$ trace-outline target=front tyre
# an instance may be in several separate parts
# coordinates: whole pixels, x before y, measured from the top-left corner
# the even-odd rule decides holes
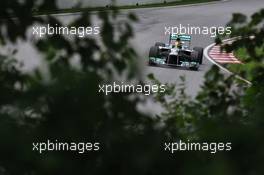
[[[190,67],[190,70],[197,71],[198,71],[199,67],[195,66],[196,67]]]
[[[156,63],[152,60],[150,59],[153,58],[158,58],[159,56],[159,50],[158,46],[153,46],[150,48],[149,55],[149,65],[154,66],[152,65],[156,65]]]
[[[199,53],[198,52],[194,50],[193,52],[192,50],[190,57],[191,55],[191,61],[193,62],[195,62],[199,63]]]
[[[203,62],[203,48],[201,47],[194,47],[193,50],[198,52],[198,56],[199,64],[202,64]]]
[[[149,53],[149,57],[154,57],[155,58],[159,57],[159,48],[156,46],[152,46],[150,49]]]

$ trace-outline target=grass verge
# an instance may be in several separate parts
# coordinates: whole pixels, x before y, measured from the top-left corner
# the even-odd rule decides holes
[[[252,77],[247,73],[255,69],[259,63],[252,59],[248,53],[249,52],[245,49],[247,48],[238,48],[240,49],[236,50],[233,52],[235,57],[239,59],[243,64],[231,64],[226,67],[232,72],[239,75],[240,76],[246,79],[251,79]],[[263,45],[261,48],[256,48],[255,51],[258,56],[262,54],[263,50],[262,52]]]
[[[34,14],[32,15],[39,15],[52,14],[69,13],[84,12],[103,11],[111,10],[116,9],[120,10],[125,9],[129,9],[148,8],[158,7],[175,6],[180,5],[195,4],[207,2],[212,2],[221,1],[219,0],[183,0],[179,1],[168,2],[165,0],[163,2],[163,3],[144,4],[128,5],[120,6],[116,7],[108,6],[108,5],[104,7],[95,7],[77,8],[62,9],[50,10],[40,10],[34,9],[32,13]]]

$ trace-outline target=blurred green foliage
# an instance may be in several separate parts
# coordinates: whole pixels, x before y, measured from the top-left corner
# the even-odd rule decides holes
[[[184,91],[184,83],[174,90],[169,94],[157,95],[156,99],[162,102],[166,110],[161,117],[174,134],[172,137],[178,134],[184,140],[188,139],[193,141],[232,142],[232,151],[221,155],[221,158],[216,156],[211,161],[212,165],[207,166],[206,172],[212,170],[211,174],[217,174],[217,169],[221,167],[219,174],[263,174],[264,170],[262,166],[264,162],[264,151],[263,146],[264,130],[263,126],[264,116],[263,105],[264,107],[264,83],[264,49],[263,45],[264,39],[264,8],[251,16],[249,20],[244,14],[234,14],[232,19],[227,25],[233,28],[231,37],[237,38],[234,42],[222,46],[223,50],[237,52],[243,50],[247,59],[243,59],[243,65],[235,65],[240,67],[236,73],[243,76],[253,84],[249,85],[236,79],[235,75],[228,76],[221,74],[217,66],[213,66],[210,71],[205,74],[205,81],[200,92],[194,100],[188,98]],[[221,44],[224,37],[216,39],[217,44]],[[202,155],[198,160],[202,160],[207,156]],[[208,174],[203,171],[202,174]],[[234,70],[236,68],[230,67]]]
[[[235,174],[260,175],[264,174],[263,161],[264,156],[263,141],[263,105],[264,101],[263,90],[263,57],[257,56],[254,48],[260,46],[263,41],[263,28],[256,27],[263,19],[263,10],[253,15],[252,20],[247,23],[244,16],[236,14],[230,25],[245,23],[246,29],[240,26],[234,34],[242,35],[241,39],[229,46],[230,50],[245,47],[252,59],[248,60],[247,76],[252,83],[251,87],[246,87],[238,82],[234,88],[234,77],[226,77],[220,73],[217,67],[213,67],[205,76],[206,81],[195,100],[188,98],[184,91],[185,87],[184,80],[177,90],[173,85],[168,85],[168,91],[164,94],[154,94],[155,100],[162,103],[166,111],[160,116],[151,117],[141,113],[136,109],[139,102],[143,102],[141,97],[130,94],[113,94],[106,96],[98,92],[98,84],[115,81],[120,75],[129,81],[142,81],[135,74],[134,62],[137,57],[135,50],[130,46],[129,41],[134,35],[130,24],[138,19],[130,13],[124,21],[117,18],[118,11],[101,12],[97,15],[102,22],[101,36],[99,41],[91,38],[67,38],[63,36],[49,36],[44,39],[35,41],[35,47],[43,54],[43,59],[48,65],[49,78],[47,79],[40,70],[36,70],[33,74],[22,72],[18,69],[13,53],[0,55],[0,174],[7,175],[19,175],[96,174],[143,174],[184,174],[189,175],[204,174]],[[16,43],[19,38],[27,40],[26,33],[27,29],[36,23],[47,24],[62,24],[59,20],[52,16],[44,17],[33,17],[27,13],[31,8],[43,9],[51,7],[56,8],[55,2],[47,1],[36,4],[34,0],[21,3],[14,1],[6,1],[1,3],[0,39],[3,47],[7,41]],[[164,151],[164,142],[176,141],[180,139],[201,142],[232,142],[232,152],[220,152],[213,155],[206,152],[178,152],[173,155]],[[47,139],[65,142],[101,142],[101,151],[82,154],[74,152],[46,152],[42,155],[32,151],[32,142],[46,142]],[[87,14],[82,14],[69,25],[77,27],[91,25],[91,16]],[[81,67],[77,68],[72,65],[70,61],[77,55],[80,59]],[[248,41],[248,35],[255,35],[254,39]],[[159,83],[154,77],[149,76],[155,83]],[[12,18],[15,13],[16,18]]]

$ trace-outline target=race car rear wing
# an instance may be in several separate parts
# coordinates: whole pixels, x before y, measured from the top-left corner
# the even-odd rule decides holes
[[[183,41],[191,41],[191,36],[189,35],[185,35],[171,34],[170,37],[171,40],[176,40],[178,38],[182,39],[180,40]]]

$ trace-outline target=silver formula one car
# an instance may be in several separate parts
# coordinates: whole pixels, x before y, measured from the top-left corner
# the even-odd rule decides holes
[[[168,44],[163,43],[159,42],[155,43],[155,45],[150,48],[149,55],[149,65],[163,65],[174,66],[185,67],[189,68],[193,70],[198,70],[200,64],[202,64],[203,60],[203,48],[201,47],[195,47],[192,49],[190,48],[191,44],[191,36],[189,35],[180,35],[172,34],[174,35],[170,35],[169,42]]]

